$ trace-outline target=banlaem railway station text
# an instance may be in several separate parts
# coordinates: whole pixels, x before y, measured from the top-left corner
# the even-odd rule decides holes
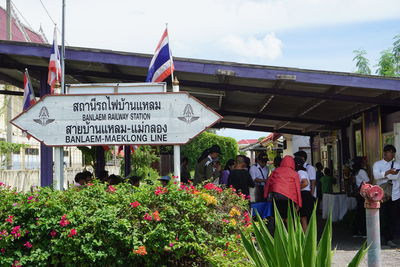
[[[89,102],[77,102],[73,104],[73,112],[83,112],[104,111],[152,111],[161,110],[161,101],[128,101],[123,97],[117,98],[116,100],[112,101],[109,96],[105,96],[106,101],[98,101],[96,97],[92,98]]]

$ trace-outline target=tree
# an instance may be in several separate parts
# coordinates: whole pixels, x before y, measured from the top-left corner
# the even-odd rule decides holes
[[[383,76],[389,76],[393,77],[396,76],[396,65],[395,58],[393,54],[391,49],[387,49],[381,52],[381,56],[377,65],[378,69],[376,71],[377,74]]]
[[[366,57],[367,52],[365,50],[359,49],[358,50],[354,50],[353,52],[355,55],[353,59],[353,61],[356,61],[356,66],[357,68],[356,73],[362,74],[366,74],[370,75],[371,74],[371,70],[369,66],[369,61]]]
[[[216,144],[220,146],[222,154],[221,154],[219,159],[222,165],[224,166],[226,162],[230,159],[234,159],[238,153],[238,146],[236,140],[230,137],[225,137],[216,135],[215,133],[204,132],[198,136],[182,147],[182,155],[189,158],[190,166],[193,169],[196,165],[198,159],[204,150],[211,147],[212,145]]]
[[[394,41],[393,45],[392,52],[394,58],[395,64],[395,71],[398,77],[399,75],[400,77],[400,34],[399,34],[394,37]]]

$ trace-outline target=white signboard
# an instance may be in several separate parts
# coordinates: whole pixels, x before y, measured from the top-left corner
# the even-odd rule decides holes
[[[82,95],[56,95],[46,96],[28,110],[22,113],[10,122],[40,141],[49,146],[79,146],[102,145],[151,144],[169,145],[174,144],[183,144],[223,118],[221,116],[187,93],[181,92],[177,93],[154,93],[132,94]]]

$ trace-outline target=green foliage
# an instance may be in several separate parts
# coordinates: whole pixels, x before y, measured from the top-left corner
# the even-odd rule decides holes
[[[222,153],[220,156],[220,160],[223,167],[229,159],[235,158],[238,153],[238,146],[236,140],[232,138],[228,137],[219,136],[215,134],[207,132],[204,132],[198,136],[182,147],[182,154],[189,158],[190,166],[193,169],[197,163],[198,159],[204,150],[211,147],[212,145],[216,144],[220,146]]]
[[[395,68],[397,76],[400,76],[400,33],[393,38],[394,40],[392,51],[393,56],[395,61]]]
[[[357,62],[356,63],[356,67],[357,67],[356,73],[362,74],[366,74],[370,75],[371,74],[371,70],[369,66],[369,61],[366,57],[367,52],[365,50],[359,49],[353,51],[354,56],[353,61]]]
[[[242,241],[244,246],[253,266],[264,267],[307,267],[312,266],[323,267],[327,267],[331,266],[332,254],[333,254],[331,246],[332,238],[332,228],[331,215],[327,221],[323,233],[319,242],[317,244],[317,234],[316,211],[314,208],[306,233],[303,232],[298,213],[292,214],[291,209],[288,209],[287,227],[284,223],[274,203],[275,221],[275,227],[274,238],[269,232],[264,222],[257,213],[257,222],[253,224],[253,229],[254,239],[245,234],[242,234]],[[365,244],[365,242],[348,266],[353,267],[358,266],[368,249]]]
[[[10,142],[4,141],[0,141],[0,157],[1,159],[4,154],[6,156],[2,162],[0,163],[0,167],[5,168],[4,166],[6,162],[11,162],[11,153],[15,153],[19,152],[21,148],[24,148],[28,146],[25,144],[18,144]]]
[[[380,57],[378,65],[377,64],[378,69],[376,71],[377,74],[383,76],[389,76],[393,77],[396,76],[396,65],[395,58],[391,50],[389,49],[388,49],[381,52],[381,57]]]
[[[76,147],[80,150],[83,155],[84,165],[86,166],[90,166],[94,169],[96,169],[96,147],[98,146],[89,146],[91,147],[85,146],[79,146],[81,147]],[[108,151],[104,151],[105,156],[105,160],[108,161],[112,159],[112,155],[111,150],[106,150]]]
[[[3,202],[0,206],[0,266],[10,266],[17,261],[22,266],[203,266],[249,266],[242,246],[239,233],[243,232],[247,234],[250,218],[247,212],[248,203],[231,189],[222,190],[211,183],[199,189],[192,186],[179,186],[173,183],[165,188],[143,184],[139,187],[133,187],[128,184],[122,184],[113,187],[95,182],[86,186],[73,187],[65,191],[55,191],[48,187],[28,193],[17,193],[0,183],[0,198]]]
[[[131,175],[135,175],[144,178],[149,178],[153,180],[158,178],[158,172],[151,168],[151,164],[159,160],[159,158],[156,154],[156,150],[152,147],[147,145],[142,145],[144,146],[139,146],[131,156]],[[125,176],[124,169],[125,171],[125,163],[123,159],[121,162],[121,167],[120,172],[122,176]]]
[[[25,144],[18,144],[5,141],[0,141],[0,155],[3,155],[9,153],[15,153],[19,152],[21,148],[27,147],[27,145]]]

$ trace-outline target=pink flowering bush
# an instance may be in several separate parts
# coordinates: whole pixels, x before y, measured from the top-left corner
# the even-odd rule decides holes
[[[241,243],[240,232],[248,233],[251,227],[247,201],[230,189],[223,190],[217,186],[209,184],[197,187],[190,185],[177,185],[172,183],[166,188],[143,184],[138,188],[125,184],[110,186],[95,182],[89,186],[74,187],[62,192],[43,187],[31,193],[16,193],[4,185],[0,186],[0,266],[211,266],[247,266],[249,262]]]

